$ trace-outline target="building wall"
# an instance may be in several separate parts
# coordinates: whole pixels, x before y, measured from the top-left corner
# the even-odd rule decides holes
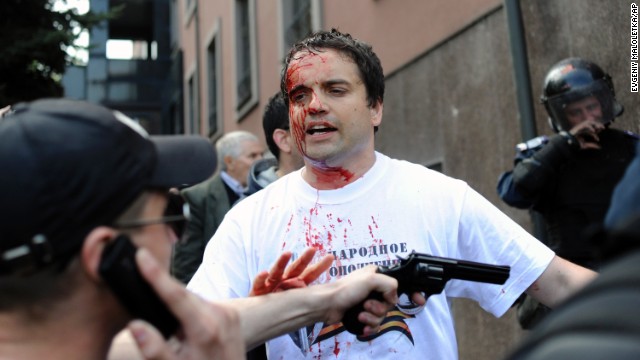
[[[532,230],[528,212],[505,206],[496,195],[495,186],[500,173],[511,168],[515,144],[522,141],[506,15],[502,1],[484,0],[479,1],[367,0],[323,0],[320,25],[325,29],[335,27],[370,43],[381,58],[387,76],[383,123],[377,135],[377,149],[392,156],[430,166],[439,164],[444,173],[464,180],[527,230]],[[569,56],[581,56],[594,60],[613,76],[619,100],[626,106],[626,113],[616,122],[616,126],[637,132],[640,128],[638,94],[630,92],[629,35],[629,11],[632,1],[570,0],[520,0],[525,31],[535,115],[535,128],[539,134],[551,134],[543,108],[537,103],[544,73],[556,61]],[[200,1],[201,46],[217,20],[223,40],[223,130],[246,129],[262,136],[260,125],[262,109],[268,98],[278,89],[282,54],[279,0],[256,0],[259,65],[259,104],[241,120],[235,117],[235,58],[232,0]],[[526,334],[519,328],[512,309],[502,319],[495,319],[469,301],[457,300],[453,303],[461,359],[500,359]],[[181,38],[185,54],[185,77],[195,66],[193,22],[188,23]],[[202,102],[201,113],[206,113],[206,104]]]
[[[222,95],[222,119],[221,133],[239,129],[251,131],[262,138],[261,115],[257,108],[242,118],[236,117],[235,104],[236,65],[234,2],[229,0],[203,1],[192,0],[199,6],[187,8],[185,0],[179,0],[179,7],[182,14],[179,18],[182,22],[183,30],[181,36],[181,42],[184,53],[184,80],[186,89],[189,77],[200,68],[200,104],[199,108],[201,128],[204,135],[207,124],[206,115],[208,111],[207,99],[208,95],[206,83],[207,47],[214,36],[220,41],[222,56],[221,62],[222,78],[220,91]],[[269,48],[278,44],[272,39],[263,39],[263,33],[274,33],[273,24],[273,19],[265,21],[265,17],[276,8],[274,0],[259,1],[257,5],[258,15],[258,41],[260,48],[260,66],[258,83],[260,87],[260,104],[264,105],[268,99],[267,88],[263,89],[263,75],[267,78],[266,83],[271,83],[275,90],[277,77],[269,76],[269,71],[262,71],[263,67],[276,67],[270,64]],[[190,92],[185,90],[185,97],[190,97]],[[196,47],[198,40],[200,49],[198,53]]]
[[[347,2],[338,0],[323,1],[324,29],[335,27],[341,31],[350,33],[362,40],[372,44],[381,60],[386,75],[391,73],[448,38],[491,10],[501,5],[501,0],[475,0],[441,1],[407,0],[398,1],[382,0],[375,1],[367,0],[351,0]]]

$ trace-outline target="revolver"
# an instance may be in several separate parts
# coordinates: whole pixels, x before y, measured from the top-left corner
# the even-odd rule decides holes
[[[430,296],[442,292],[448,280],[456,279],[496,284],[504,284],[510,275],[510,266],[493,265],[424,254],[413,251],[407,258],[398,257],[400,261],[391,266],[379,266],[377,272],[395,278],[398,282],[398,296],[403,293],[410,297],[413,292],[423,292],[426,300]],[[363,302],[347,310],[343,317],[342,322],[348,332],[357,335],[363,334],[364,325],[357,320],[358,314],[364,310]],[[378,292],[373,292],[367,297],[382,301],[382,294]]]

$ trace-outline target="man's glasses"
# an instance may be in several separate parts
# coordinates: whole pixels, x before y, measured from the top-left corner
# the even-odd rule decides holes
[[[186,224],[190,217],[190,212],[188,204],[185,202],[179,194],[170,194],[168,204],[162,217],[154,219],[139,219],[117,223],[113,226],[120,229],[129,229],[142,227],[157,224],[166,224],[171,227],[178,239],[181,239],[186,227]]]

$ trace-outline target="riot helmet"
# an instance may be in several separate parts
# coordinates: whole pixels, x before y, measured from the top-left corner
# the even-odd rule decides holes
[[[617,102],[611,77],[606,73],[595,63],[579,58],[569,58],[561,61],[552,66],[544,79],[543,92],[541,100],[545,107],[549,117],[549,122],[554,132],[567,131],[571,128],[564,110],[571,103],[593,96],[599,101],[602,112],[601,121],[606,125],[610,124],[613,120],[623,112],[623,106]]]

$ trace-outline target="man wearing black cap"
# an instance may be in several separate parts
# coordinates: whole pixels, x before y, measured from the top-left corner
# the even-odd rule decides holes
[[[241,358],[246,351],[245,345],[251,346],[278,334],[318,320],[339,321],[344,311],[364,298],[373,290],[385,292],[385,302],[369,301],[367,309],[361,316],[369,324],[369,331],[375,331],[388,307],[395,302],[396,280],[375,273],[375,268],[371,267],[331,287],[312,287],[220,304],[206,303],[187,291],[167,274],[171,246],[187,215],[166,213],[168,188],[198,183],[207,178],[215,167],[215,154],[207,140],[196,136],[151,137],[136,123],[122,114],[89,103],[66,100],[41,100],[15,106],[12,114],[0,120],[0,188],[4,189],[0,201],[0,332],[0,358],[23,359],[88,359],[105,358],[113,337],[133,318],[142,318],[158,326],[158,330],[139,320],[130,323],[129,328],[145,358]],[[175,333],[173,345],[179,344],[179,350],[175,355],[160,333],[168,337]],[[291,320],[291,309],[296,309],[297,316]]]

